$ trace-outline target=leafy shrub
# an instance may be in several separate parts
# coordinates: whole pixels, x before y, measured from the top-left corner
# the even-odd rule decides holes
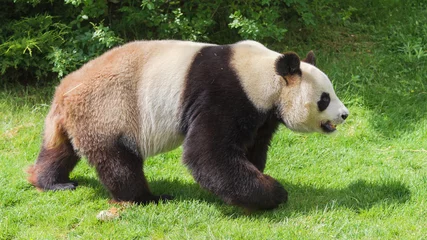
[[[44,1],[40,0],[24,1],[18,1],[8,3],[9,10],[14,10],[26,17],[14,19],[13,15],[0,16],[6,24],[0,28],[1,36],[0,57],[2,81],[18,81],[24,83],[31,83],[37,80],[53,80],[74,70],[90,59],[124,41],[103,24],[103,14],[105,10],[99,11],[104,1],[56,1]],[[91,16],[96,23],[90,22],[87,16]]]
[[[15,80],[25,82],[44,81],[61,77],[79,67],[84,63],[118,44],[137,39],[182,39],[196,41],[207,41],[219,43],[228,43],[243,39],[252,39],[261,41],[267,44],[283,41],[286,33],[292,27],[305,27],[315,26],[316,22],[322,14],[318,12],[319,9],[332,17],[328,19],[336,19],[334,9],[343,7],[337,1],[317,0],[291,0],[275,1],[271,0],[253,1],[235,1],[231,2],[226,0],[208,1],[158,0],[15,0],[6,0],[5,11],[0,13],[0,21],[4,23],[0,28],[0,72],[2,81]]]
[[[19,68],[25,70],[33,71],[36,77],[42,77],[44,73],[50,70],[48,61],[45,57],[45,54],[50,51],[50,46],[60,45],[64,40],[66,26],[62,24],[53,22],[53,17],[46,15],[39,15],[37,16],[28,18],[24,18],[18,21],[13,21],[8,24],[12,33],[10,38],[3,42],[0,46],[0,52],[2,57],[1,64],[1,74],[5,74],[9,68]],[[35,66],[39,66],[36,69]]]

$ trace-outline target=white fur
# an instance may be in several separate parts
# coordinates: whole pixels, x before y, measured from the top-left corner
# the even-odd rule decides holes
[[[181,145],[184,137],[179,133],[180,111],[180,98],[185,87],[186,76],[196,53],[207,44],[177,41],[158,41],[154,42],[147,42],[150,54],[140,73],[140,80],[138,86],[138,102],[140,113],[140,150],[142,155],[146,157],[173,149]]]
[[[283,79],[279,76],[277,74],[275,70],[275,62],[278,57],[280,57],[280,54],[269,49],[257,42],[253,41],[243,41],[233,45],[233,55],[231,61],[231,66],[233,67],[240,79],[242,86],[248,97],[258,110],[262,111],[266,111],[271,109],[279,96],[280,90],[284,84]]]
[[[283,119],[287,127],[294,131],[305,132],[324,132],[321,128],[321,123],[329,121],[335,125],[343,123],[345,121],[342,117],[343,114],[349,114],[348,110],[336,95],[329,78],[321,71],[316,67],[310,64],[301,61],[301,66],[302,76],[300,80],[300,83],[295,86],[283,88],[278,104]],[[330,94],[330,103],[326,110],[319,112],[317,104],[323,92]]]

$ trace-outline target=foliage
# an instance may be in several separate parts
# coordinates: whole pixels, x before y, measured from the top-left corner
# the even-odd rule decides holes
[[[11,81],[27,82],[54,80],[55,76],[62,77],[108,49],[121,43],[137,39],[180,39],[221,43],[229,43],[244,39],[252,39],[262,41],[267,45],[283,41],[286,33],[289,29],[297,27],[314,27],[320,16],[334,14],[331,9],[339,7],[324,0],[317,0],[312,3],[308,0],[258,1],[232,1],[225,0],[213,1],[153,0],[36,0],[6,0],[5,11],[0,14],[0,21],[6,23],[0,27],[0,60],[2,81]],[[322,12],[318,13],[315,7],[323,5]]]
[[[52,81],[63,76],[112,47],[122,43],[137,39],[179,39],[220,43],[229,43],[244,39],[254,39],[270,46],[283,42],[286,38],[314,44],[323,39],[340,37],[327,30],[322,34],[318,27],[335,26],[335,30],[339,28],[357,25],[367,33],[378,29],[369,29],[370,24],[382,25],[385,40],[392,51],[405,56],[404,61],[415,61],[426,58],[426,17],[420,14],[416,15],[410,14],[416,9],[425,9],[425,2],[412,0],[403,5],[400,1],[385,0],[353,1],[348,0],[338,1],[319,0],[247,1],[233,1],[223,0],[215,1],[151,0],[30,0],[5,0],[4,11],[0,12],[0,21],[4,23],[0,28],[0,74],[2,81],[17,81],[24,83]],[[388,20],[399,21],[410,18],[412,24],[400,24],[404,29],[392,29],[390,24],[385,24]]]
[[[17,68],[34,71],[35,77],[41,77],[42,75],[50,70],[48,66],[49,64],[48,60],[45,56],[46,52],[50,52],[50,46],[60,45],[64,41],[65,31],[68,28],[63,24],[53,22],[53,17],[45,15],[39,15],[37,16],[28,18],[24,18],[19,21],[14,21],[8,24],[12,33],[11,37],[5,41],[0,45],[1,61],[1,74],[5,74],[9,68]]]
[[[122,39],[115,36],[114,32],[113,32],[101,22],[99,25],[92,24],[93,30],[81,32],[81,34],[72,36],[60,46],[55,46],[51,47],[50,52],[47,57],[53,66],[51,71],[58,73],[59,77],[78,68],[89,60],[97,56],[101,53],[119,43],[122,43]]]

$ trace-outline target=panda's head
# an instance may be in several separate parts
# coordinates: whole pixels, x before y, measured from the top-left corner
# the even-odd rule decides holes
[[[277,103],[278,115],[288,128],[294,131],[301,132],[310,132],[331,133],[336,130],[336,125],[343,123],[349,115],[349,111],[338,98],[335,93],[331,82],[327,76],[315,66],[315,57],[313,52],[309,52],[304,60],[300,61],[299,57],[293,53],[286,53],[280,56],[276,62],[276,71],[280,77],[282,82],[282,87],[279,99]]]

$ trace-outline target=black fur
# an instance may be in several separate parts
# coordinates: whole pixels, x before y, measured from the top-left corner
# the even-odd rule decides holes
[[[79,158],[75,153],[73,148],[70,142],[67,141],[54,148],[50,149],[46,149],[43,144],[40,152],[36,162],[36,165],[32,167],[33,175],[36,179],[31,180],[37,187],[48,190],[70,190],[76,189],[77,183],[69,180],[69,174],[73,169],[78,162]]]
[[[320,99],[317,103],[319,111],[321,112],[325,110],[326,110],[329,105],[330,101],[330,95],[328,93],[324,92],[323,92]]]
[[[136,152],[135,148],[129,148],[133,141],[120,137],[117,141],[110,146],[107,145],[98,149],[92,149],[90,152],[86,153],[89,162],[94,165],[97,170],[100,179],[104,186],[109,190],[115,201],[128,201],[145,204],[145,203],[171,199],[173,197],[166,195],[156,196],[151,193],[146,179],[143,172],[143,162],[140,154]]]
[[[287,81],[285,77],[287,76],[296,75],[296,74],[300,76],[302,75],[302,73],[300,67],[300,60],[298,56],[294,53],[286,53],[277,59],[276,64],[276,72],[281,76]]]
[[[248,98],[243,89],[236,73],[229,64],[232,50],[229,46],[204,47],[196,56],[189,72],[183,97],[183,111],[181,129],[186,136],[184,143],[184,151],[183,158],[184,162],[190,169],[197,182],[202,186],[222,198],[226,203],[238,205],[250,209],[271,209],[276,207],[287,200],[287,193],[277,181],[261,172],[265,165],[266,154],[271,137],[277,126],[277,120],[273,114],[273,110],[266,113],[258,111]]]
[[[257,131],[255,139],[254,144],[247,149],[247,156],[248,160],[252,163],[262,172],[264,170],[267,157],[267,153],[270,142],[272,137],[274,133],[277,129],[279,122],[275,114],[275,110],[272,110],[265,122]]]

